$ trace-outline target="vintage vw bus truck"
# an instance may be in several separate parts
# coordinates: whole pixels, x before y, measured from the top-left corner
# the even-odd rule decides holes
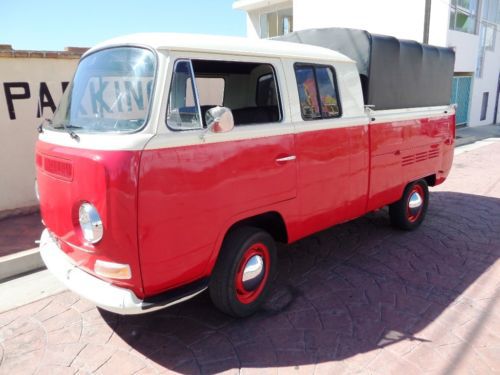
[[[139,34],[114,39],[90,49],[83,57],[52,121],[44,122],[36,147],[37,184],[44,229],[39,249],[47,267],[72,290],[106,310],[122,314],[146,313],[191,298],[208,288],[213,303],[224,312],[241,318],[255,312],[264,300],[276,270],[276,242],[291,243],[313,233],[388,205],[391,224],[407,230],[417,228],[425,217],[428,203],[428,187],[443,183],[450,169],[453,155],[455,122],[454,109],[449,103],[454,51],[358,32],[364,61],[359,62],[327,48],[281,41],[171,34]]]

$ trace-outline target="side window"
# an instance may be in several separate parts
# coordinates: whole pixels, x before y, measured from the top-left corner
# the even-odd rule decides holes
[[[295,70],[298,90],[302,116],[304,120],[321,119],[340,117],[341,113],[335,81],[334,72],[332,68],[327,66],[309,65],[295,64]]]
[[[216,60],[199,60],[193,59],[192,63],[200,104],[203,122],[205,122],[205,116],[208,110],[216,105],[221,105],[228,108],[232,111],[235,126],[275,123],[281,121],[282,115],[275,72],[273,66],[268,63]]]
[[[313,67],[309,66],[299,66],[301,65],[295,67],[296,78],[302,115],[303,119],[317,119],[321,118],[321,114],[318,101],[317,90]]]
[[[332,69],[327,67],[315,67],[316,74],[317,84],[319,92],[321,105],[321,109],[322,117],[327,118],[339,117],[340,113],[338,102],[338,98],[336,90],[334,78]]]
[[[202,125],[200,121],[200,112],[197,100],[196,91],[192,78],[193,73],[190,61],[184,60],[178,60],[175,64],[171,82],[168,105],[166,120],[167,126],[174,130],[187,130],[200,129]]]

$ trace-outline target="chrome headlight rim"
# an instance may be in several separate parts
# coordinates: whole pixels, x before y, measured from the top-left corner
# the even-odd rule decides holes
[[[79,222],[82,235],[85,241],[90,244],[95,244],[102,239],[104,230],[101,218],[97,209],[94,205],[89,202],[83,202],[79,208]]]

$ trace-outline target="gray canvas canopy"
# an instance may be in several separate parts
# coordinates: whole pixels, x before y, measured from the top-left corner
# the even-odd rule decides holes
[[[365,105],[374,105],[376,110],[422,107],[446,105],[450,104],[451,89],[454,66],[455,54],[453,49],[422,44],[415,41],[402,40],[389,36],[373,34],[363,30],[340,28],[326,28],[304,30],[291,33],[272,39],[320,46],[337,51],[356,61],[360,75]]]

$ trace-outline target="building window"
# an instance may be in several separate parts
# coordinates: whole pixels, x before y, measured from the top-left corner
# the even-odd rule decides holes
[[[481,78],[483,77],[484,64],[486,56],[486,51],[495,51],[496,37],[500,22],[500,0],[483,0],[482,5],[481,20],[479,34],[479,51],[477,59],[476,77]]]
[[[283,35],[289,33],[293,31],[293,12],[291,8],[265,13],[260,14],[260,38],[269,38],[278,36]]]
[[[450,7],[450,24],[449,26],[450,30],[454,30],[468,33],[475,34],[476,32],[478,3],[477,0],[452,0]]]
[[[498,0],[483,0],[482,3],[482,16],[481,18],[485,21],[495,24],[500,24],[500,1]]]
[[[484,37],[481,38],[485,41],[481,44],[483,44],[485,49],[490,51],[494,51],[495,49],[495,43],[496,39],[497,27],[496,25],[484,22],[483,24],[484,26]]]
[[[333,69],[327,66],[295,64],[295,70],[296,78],[302,116],[304,120],[310,120],[340,117],[341,113],[336,86],[336,81]]]

